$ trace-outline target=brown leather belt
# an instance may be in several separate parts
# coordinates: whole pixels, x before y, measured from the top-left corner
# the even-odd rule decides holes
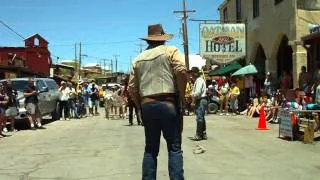
[[[143,104],[151,102],[160,101],[167,102],[175,104],[176,98],[175,100],[175,95],[173,94],[167,94],[165,95],[161,95],[153,96],[143,97],[142,100],[141,104]]]

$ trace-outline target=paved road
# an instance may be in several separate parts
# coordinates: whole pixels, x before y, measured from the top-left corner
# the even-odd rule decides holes
[[[139,126],[128,127],[126,120],[105,120],[101,117],[93,117],[80,120],[58,121],[46,125],[46,130],[28,131],[20,131],[5,139],[0,139],[0,180],[83,180],[134,180],[141,179],[141,162],[144,146],[144,139],[143,128]],[[195,125],[193,117],[186,117],[183,141],[185,172],[186,179],[195,180],[211,180],[215,179],[224,180],[242,179],[291,180],[301,179],[306,180],[319,179],[320,171],[320,142],[311,145],[307,145],[300,142],[290,142],[277,138],[278,130],[276,126],[272,126],[270,131],[255,131],[257,120],[249,119],[242,117],[230,117],[208,116],[208,140],[199,143],[207,149],[205,154],[194,155],[191,150],[196,146],[197,142],[190,141],[188,137],[194,134]],[[167,173],[167,158],[165,142],[162,138],[161,149],[159,158],[158,179],[163,180],[169,179]]]

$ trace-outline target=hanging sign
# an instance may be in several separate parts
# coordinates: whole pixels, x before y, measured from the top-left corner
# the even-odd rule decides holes
[[[202,23],[204,24],[200,24],[200,54],[204,59],[211,60],[218,64],[228,64],[235,60],[242,58],[246,55],[246,29],[245,24],[208,24]]]

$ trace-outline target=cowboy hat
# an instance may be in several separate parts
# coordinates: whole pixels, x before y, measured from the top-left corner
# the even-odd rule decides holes
[[[153,25],[149,25],[148,28],[148,36],[144,38],[139,38],[146,41],[165,41],[169,40],[173,38],[173,35],[171,34],[166,34],[163,29],[161,24],[157,24]]]
[[[195,73],[199,74],[200,73],[200,69],[197,67],[192,67],[191,70],[188,71],[191,73]]]

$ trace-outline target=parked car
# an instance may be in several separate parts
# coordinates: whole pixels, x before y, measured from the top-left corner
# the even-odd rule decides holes
[[[39,99],[39,109],[42,117],[44,116],[51,115],[53,120],[57,120],[59,119],[58,106],[59,95],[58,86],[54,80],[49,78],[34,78],[35,84],[40,93],[38,97]],[[19,105],[18,106],[19,113],[16,117],[17,120],[27,119],[27,112],[25,108],[25,100],[24,93],[23,93],[28,84],[28,78],[13,78],[15,79],[11,79],[13,88],[17,90],[18,94],[17,98]],[[4,81],[6,80],[1,80]]]

